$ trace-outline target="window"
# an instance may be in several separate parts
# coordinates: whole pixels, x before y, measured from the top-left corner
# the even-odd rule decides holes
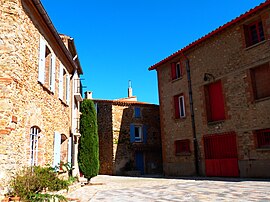
[[[63,87],[64,83],[64,68],[62,64],[63,63],[60,63],[59,74],[59,96],[58,94],[59,99],[63,100],[63,93],[64,85]]]
[[[255,68],[251,69],[251,76],[253,91],[255,100],[264,98],[269,97],[270,97],[270,67],[269,63],[266,63]]]
[[[222,89],[222,85],[221,80],[218,81],[205,86],[205,92],[206,106],[207,116],[208,122],[211,122],[225,120],[225,111],[223,94]]]
[[[135,142],[142,142],[142,127],[140,126],[135,126]]]
[[[31,127],[30,132],[30,166],[34,166],[38,165],[38,144],[40,129],[38,127],[34,126],[35,127]]]
[[[54,92],[55,90],[55,65],[56,59],[55,54],[54,54],[46,43],[46,42],[41,36],[40,39],[40,45],[39,50],[40,48],[39,59],[39,64],[38,81],[42,84],[46,86],[50,91]]]
[[[175,143],[175,155],[188,154],[190,153],[190,141],[189,139],[186,139],[182,140],[176,140]]]
[[[257,147],[260,148],[270,148],[270,127],[269,129],[259,130],[255,132],[257,140]]]
[[[147,127],[146,125],[132,124],[130,126],[130,139],[131,143],[136,142],[141,142],[146,143],[147,141]]]
[[[141,116],[141,109],[139,107],[135,107],[134,110],[134,117],[136,118],[140,118]]]
[[[257,21],[245,26],[245,31],[246,43],[247,47],[255,44],[264,40],[265,40],[263,28],[262,21],[260,20],[258,21]]]
[[[172,80],[178,79],[178,78],[182,77],[182,70],[180,62],[176,62],[178,63],[171,63],[171,74]]]
[[[182,94],[174,96],[174,100],[175,112],[175,118],[184,118],[186,116],[185,111],[185,105],[184,96],[185,95]]]

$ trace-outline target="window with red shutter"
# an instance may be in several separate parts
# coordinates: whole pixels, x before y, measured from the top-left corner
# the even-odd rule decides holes
[[[180,62],[174,63],[176,62],[172,63],[171,64],[171,76],[172,80],[174,80],[180,78],[181,78],[182,74],[182,70]]]
[[[175,143],[175,155],[188,154],[190,153],[190,141],[189,139],[186,139],[182,140],[176,140]]]
[[[225,119],[225,114],[224,99],[223,95],[221,79],[219,81],[212,83],[206,86],[205,87],[206,106],[208,122],[220,121]]]
[[[262,21],[260,20],[258,21],[257,21],[247,25],[245,25],[245,29],[246,45],[247,47],[255,44],[265,40],[264,32],[263,27]]]
[[[270,67],[269,63],[267,63],[251,69],[251,74],[252,84],[254,95],[254,99],[256,100],[268,97],[270,97]]]
[[[268,129],[266,129],[255,131],[256,136],[257,140],[257,148],[270,148],[270,128]]]
[[[186,116],[185,111],[185,103],[184,96],[185,95],[182,94],[174,96],[174,103],[175,117],[176,119],[180,118],[184,118]]]

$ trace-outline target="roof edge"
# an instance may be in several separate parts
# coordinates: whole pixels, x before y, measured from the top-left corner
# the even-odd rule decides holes
[[[215,35],[229,27],[242,20],[246,18],[256,12],[270,5],[270,0],[266,0],[266,1],[251,9],[243,14],[228,22],[209,33],[198,39],[181,49],[177,51],[171,55],[157,63],[153,65],[148,68],[149,71],[154,70],[159,66],[167,62],[177,56],[178,56],[183,53],[183,52],[188,50],[201,43],[211,37]]]

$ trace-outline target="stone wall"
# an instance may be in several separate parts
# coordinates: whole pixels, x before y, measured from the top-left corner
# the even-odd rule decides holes
[[[270,150],[262,150],[256,149],[253,130],[269,128],[270,124],[270,99],[265,99],[257,102],[252,101],[252,90],[249,69],[270,61],[270,26],[269,7],[267,9],[244,21],[238,23],[205,40],[201,43],[193,48],[188,50],[185,54],[189,60],[191,72],[192,89],[194,105],[195,117],[196,134],[199,146],[199,162],[201,174],[205,175],[204,160],[203,136],[207,134],[217,134],[231,131],[235,131],[237,135],[237,141],[240,176],[245,177],[269,177]],[[191,156],[175,156],[173,148],[175,139],[188,139],[192,140],[192,130],[186,70],[185,58],[182,56],[178,56],[157,68],[159,85],[161,125],[161,130],[163,149],[163,161],[165,174],[172,175],[195,175],[194,156],[194,147],[191,140]],[[213,81],[204,81],[204,73],[209,73],[213,75],[215,80],[221,79],[225,104],[225,109],[226,119],[222,122],[211,124],[207,122],[204,86]],[[266,40],[250,47],[245,48],[244,29],[244,24],[260,17],[263,22],[265,36]],[[185,119],[174,119],[174,109],[173,96],[182,93],[185,95],[185,107],[187,114]],[[171,62],[178,62],[180,59],[184,72],[183,77],[177,80],[171,81]]]
[[[100,151],[100,174],[106,174],[123,175],[127,169],[126,165],[132,162],[134,169],[135,153],[138,148],[138,144],[134,145],[130,142],[130,124],[140,124],[148,126],[147,131],[148,135],[146,144],[144,144],[143,148],[145,159],[145,172],[151,174],[158,173],[162,173],[161,141],[160,135],[159,116],[159,108],[157,105],[145,104],[136,104],[136,102],[131,104],[127,102],[115,102],[111,101],[93,100],[97,103],[98,119]],[[140,107],[142,115],[141,118],[134,118],[134,107]],[[142,146],[144,143],[138,143]]]
[[[58,99],[58,78],[59,74],[56,73],[56,92],[52,93],[46,87],[38,83],[38,77],[39,45],[40,33],[26,14],[23,9],[20,0],[1,0],[0,5],[1,9],[0,14],[0,88],[0,185],[0,192],[4,192],[7,184],[12,176],[16,171],[24,166],[29,165],[30,155],[30,127],[37,126],[41,131],[39,140],[38,161],[38,165],[52,164],[53,156],[54,132],[56,131],[69,137],[70,129],[70,107]],[[56,72],[59,72],[59,63],[57,61]]]

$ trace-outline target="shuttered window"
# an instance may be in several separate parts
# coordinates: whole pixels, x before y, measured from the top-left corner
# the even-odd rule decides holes
[[[59,99],[63,100],[63,80],[64,76],[63,78],[64,71],[62,63],[60,63],[59,74]]]
[[[174,96],[174,103],[175,117],[176,119],[180,118],[184,118],[186,116],[185,111],[185,101],[184,96],[185,95],[182,94]]]
[[[255,132],[257,141],[257,148],[270,148],[270,128],[267,129],[259,130]]]
[[[53,167],[61,165],[60,164],[60,161],[61,157],[60,159],[61,151],[61,136],[59,132],[55,132],[54,135],[54,156]]]
[[[147,127],[148,126],[144,125],[131,124],[130,127],[130,141],[131,143],[136,142],[140,142],[147,143]]]
[[[135,107],[134,110],[134,117],[136,118],[140,118],[141,116],[141,108],[139,107]]]
[[[43,84],[44,84],[45,80],[45,61],[46,47],[46,43],[42,36],[40,36],[39,54],[39,60],[38,77],[38,81]]]
[[[66,104],[69,105],[70,103],[70,80],[68,72],[66,75]]]
[[[55,92],[55,72],[56,58],[54,53],[52,53],[51,58],[51,62],[50,75],[49,82],[50,86],[50,90],[53,92]]]
[[[206,106],[208,122],[211,122],[225,120],[225,116],[224,99],[223,95],[221,79],[219,81],[212,83],[206,86],[205,87]]]
[[[182,72],[181,63],[179,62],[176,63],[176,62],[172,63],[171,64],[171,79],[174,80],[180,78],[182,76]]]
[[[270,67],[269,63],[266,63],[255,68],[251,69],[252,87],[253,85],[254,99],[256,100],[268,97],[270,97]]]
[[[245,25],[245,29],[246,45],[247,47],[255,44],[265,40],[264,32],[263,27],[263,25],[261,20],[260,20],[258,21],[257,21],[247,25]]]
[[[190,153],[190,141],[189,139],[186,139],[182,140],[176,140],[175,143],[175,155],[187,154]]]

